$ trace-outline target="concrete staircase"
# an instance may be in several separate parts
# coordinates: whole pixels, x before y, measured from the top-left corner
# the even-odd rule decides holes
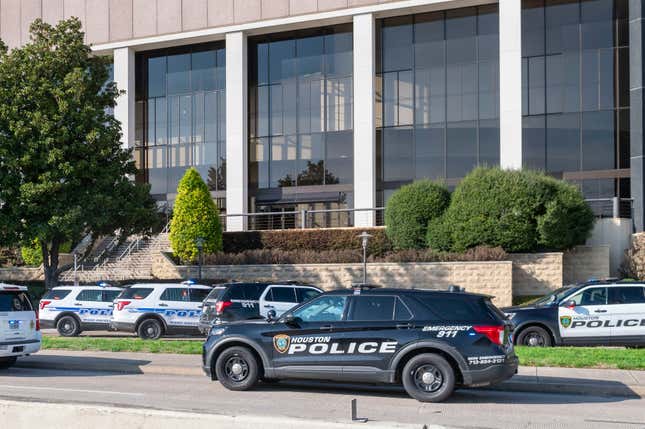
[[[79,283],[88,283],[102,281],[118,281],[138,279],[153,279],[152,272],[152,262],[155,255],[170,248],[169,235],[166,231],[150,238],[139,236],[131,236],[118,245],[114,246],[97,261],[90,257],[88,261],[79,267],[76,273]],[[61,274],[60,281],[66,283],[74,282],[74,271],[72,267]]]

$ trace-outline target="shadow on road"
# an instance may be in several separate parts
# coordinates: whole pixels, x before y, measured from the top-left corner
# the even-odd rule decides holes
[[[4,375],[8,375],[20,377],[82,377],[91,374],[91,376],[104,376],[130,374],[135,375],[144,373],[141,367],[151,364],[151,360],[139,359],[111,358],[97,357],[68,356],[36,355],[25,358],[19,359],[14,369],[26,369],[39,370],[33,372],[8,370],[0,371],[0,376]]]

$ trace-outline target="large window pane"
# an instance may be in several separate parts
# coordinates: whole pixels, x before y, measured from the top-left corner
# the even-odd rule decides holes
[[[575,113],[569,114],[548,115],[546,123],[547,127],[547,155],[546,166],[547,170],[553,172],[576,171],[580,170],[580,134],[579,115]]]

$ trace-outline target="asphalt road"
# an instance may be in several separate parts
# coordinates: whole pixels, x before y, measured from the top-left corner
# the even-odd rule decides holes
[[[448,402],[440,404],[423,404],[409,398],[399,389],[362,387],[316,383],[281,383],[269,385],[260,385],[252,392],[231,392],[205,377],[144,374],[125,374],[22,368],[14,368],[0,374],[0,398],[5,399],[94,404],[230,415],[297,417],[323,421],[348,422],[350,417],[350,400],[357,397],[359,417],[366,417],[373,422],[391,422],[436,425],[463,428],[620,428],[645,429],[645,399],[634,399],[553,394],[508,392],[481,390],[459,390]]]

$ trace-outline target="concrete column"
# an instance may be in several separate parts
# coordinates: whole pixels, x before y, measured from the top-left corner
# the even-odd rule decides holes
[[[353,22],[353,75],[354,99],[354,208],[376,208],[376,145],[375,122],[375,23],[373,14],[354,15]],[[368,227],[375,225],[375,213],[371,211],[355,212],[355,226]]]
[[[121,48],[115,49],[113,53],[114,69],[114,80],[118,89],[126,91],[125,94],[118,96],[114,110],[114,117],[120,121],[122,129],[122,146],[127,149],[134,146],[135,132],[135,57],[133,48]]]
[[[226,116],[227,120],[226,135],[226,208],[227,214],[237,214],[248,213],[248,129],[247,125],[248,111],[248,103],[247,99],[248,87],[247,52],[247,36],[242,32],[226,34]],[[228,217],[227,222],[227,231],[243,231],[247,229],[247,217]]]
[[[632,215],[634,224],[635,232],[641,232],[645,230],[645,175],[644,142],[643,138],[645,122],[643,105],[644,93],[643,85],[645,72],[643,65],[643,42],[645,35],[643,24],[643,16],[644,6],[641,0],[629,0],[629,6],[630,80],[630,146],[631,196],[633,200],[633,211]]]
[[[521,0],[499,0],[500,79],[500,167],[508,169],[522,169],[522,98],[521,31]]]

